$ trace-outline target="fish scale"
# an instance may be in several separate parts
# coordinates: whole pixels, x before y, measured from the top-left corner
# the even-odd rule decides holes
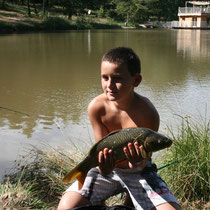
[[[146,128],[138,127],[133,128],[128,128],[119,130],[112,132],[93,145],[88,154],[88,156],[75,167],[63,178],[63,182],[67,183],[71,181],[75,178],[79,180],[83,180],[89,170],[93,167],[98,166],[98,153],[105,148],[111,149],[116,161],[127,159],[123,151],[123,147],[125,147],[129,142],[133,142],[137,141],[139,145],[143,145],[143,149],[141,149],[141,153],[144,158],[148,158],[151,153],[165,148],[171,146],[172,142],[169,138],[150,129]]]
[[[145,138],[146,137],[143,137],[151,132],[147,129],[143,129],[145,128],[139,129],[138,127],[136,128],[128,128],[112,132],[106,136],[104,137],[97,143],[92,148],[89,153],[89,155],[94,155],[105,148],[112,149],[114,152],[116,148],[120,149],[124,147],[124,146],[128,144],[128,142],[133,142],[136,140],[137,140],[140,145],[144,142]],[[122,152],[124,155],[123,149]],[[144,136],[142,136],[143,134]],[[129,138],[129,141],[128,140]]]

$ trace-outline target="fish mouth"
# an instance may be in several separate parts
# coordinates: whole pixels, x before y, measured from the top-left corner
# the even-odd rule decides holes
[[[174,142],[170,139],[167,139],[168,146],[169,148],[172,144]]]
[[[172,140],[168,138],[163,139],[159,139],[156,141],[149,141],[152,139],[148,138],[147,137],[144,143],[144,150],[147,152],[153,152],[167,148],[171,146],[172,144]],[[148,141],[146,140],[148,139]],[[151,150],[153,151],[150,151]]]

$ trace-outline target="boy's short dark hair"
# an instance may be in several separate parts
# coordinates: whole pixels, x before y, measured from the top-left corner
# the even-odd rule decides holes
[[[130,72],[131,76],[135,76],[136,74],[140,74],[141,72],[141,65],[139,57],[136,54],[131,48],[125,47],[118,47],[110,50],[102,57],[102,62],[105,61],[106,61],[120,65],[126,64],[129,72]]]

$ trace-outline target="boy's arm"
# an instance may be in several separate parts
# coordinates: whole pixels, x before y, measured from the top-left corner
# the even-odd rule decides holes
[[[109,133],[107,129],[104,125],[101,120],[101,116],[103,111],[103,109],[98,102],[97,104],[94,100],[89,104],[88,109],[88,113],[91,124],[93,129],[94,135],[96,142],[97,142]],[[115,165],[115,161],[113,156],[112,151],[105,148],[104,150],[99,152],[98,157],[99,168],[101,173],[102,174],[106,175],[110,173],[114,169]]]
[[[95,102],[95,98],[93,101],[91,101],[88,107],[88,113],[91,124],[93,129],[95,140],[97,142],[101,139],[106,135],[109,133],[107,129],[104,125],[101,120],[101,117],[103,110],[100,104],[101,103]]]

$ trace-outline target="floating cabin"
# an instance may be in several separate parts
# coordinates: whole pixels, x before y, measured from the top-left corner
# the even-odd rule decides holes
[[[186,7],[179,7],[178,9],[178,13],[179,21],[176,27],[173,28],[188,29],[210,29],[210,1],[186,1],[185,6]]]

